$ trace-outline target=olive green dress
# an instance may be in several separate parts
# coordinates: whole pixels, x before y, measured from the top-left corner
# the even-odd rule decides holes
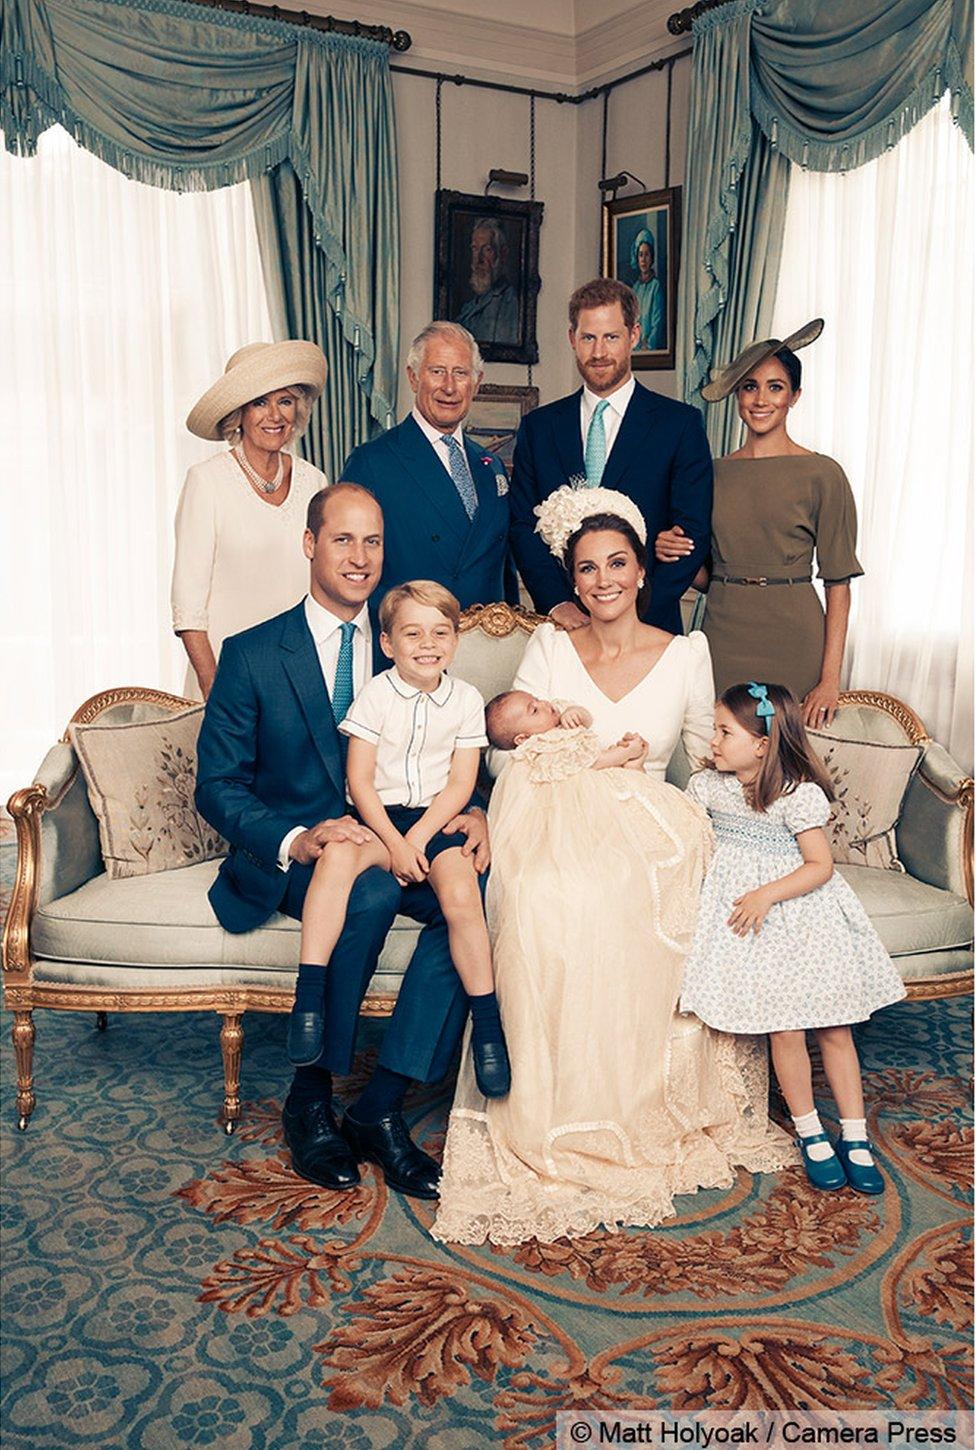
[[[815,549],[818,575],[826,584],[841,583],[864,573],[855,554],[857,522],[854,500],[845,473],[834,460],[819,454],[759,458],[722,458],[714,464],[715,487],[712,523],[712,574],[702,627],[711,648],[717,694],[734,684],[753,680],[787,685],[800,701],[819,682],[824,642],[824,611],[810,582],[769,585],[722,583],[722,576],[782,578],[798,581],[811,579]]]

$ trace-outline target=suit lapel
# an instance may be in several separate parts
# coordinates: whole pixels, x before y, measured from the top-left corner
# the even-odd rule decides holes
[[[344,794],[345,784],[340,741],[314,641],[305,618],[304,601],[287,614],[282,632],[281,645],[284,656],[284,666],[296,692],[309,732],[327,770],[340,791]]]
[[[563,476],[558,486],[569,482],[571,478],[583,476],[585,472],[580,417],[580,400],[583,392],[581,388],[552,407],[551,417],[552,433]]]
[[[469,527],[468,516],[452,479],[411,415],[395,431],[396,436],[388,435],[399,460],[421,492],[459,542],[463,542]]]
[[[638,383],[635,387],[629,404],[621,421],[619,429],[605,467],[601,483],[604,487],[615,488],[630,466],[637,460],[646,456],[651,439],[649,433],[654,406],[651,394]]]

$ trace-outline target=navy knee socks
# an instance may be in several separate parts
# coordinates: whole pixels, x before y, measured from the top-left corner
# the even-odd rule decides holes
[[[488,993],[468,996],[472,1025],[472,1040],[479,1045],[504,1041],[504,1037],[496,993],[492,991]]]

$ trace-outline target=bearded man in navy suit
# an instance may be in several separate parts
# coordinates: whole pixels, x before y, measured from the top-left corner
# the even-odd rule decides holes
[[[677,564],[660,569],[652,555],[648,560],[652,592],[644,620],[675,634],[683,633],[678,602],[709,552],[712,499],[712,463],[698,410],[643,388],[632,376],[631,353],[639,338],[639,306],[633,290],[614,279],[600,278],[579,287],[569,301],[569,339],[584,386],[573,394],[526,415],[521,424],[515,450],[511,493],[512,547],[518,569],[537,609],[572,630],[586,623],[588,617],[571,602],[568,577],[535,530],[535,507],[562,485],[607,487],[626,494],[637,504],[646,521],[649,539],[676,522],[694,543],[694,549]]]
[[[342,470],[342,479],[369,487],[381,505],[385,524],[383,573],[370,605],[374,620],[384,593],[410,579],[429,578],[445,586],[457,597],[463,610],[473,604],[517,600],[514,573],[509,566],[509,482],[503,462],[466,438],[462,429],[483,375],[483,364],[475,337],[457,322],[433,321],[413,341],[407,357],[407,376],[416,399],[412,411],[399,425],[353,451]]]

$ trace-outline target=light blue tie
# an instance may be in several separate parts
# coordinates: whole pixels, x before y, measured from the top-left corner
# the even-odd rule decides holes
[[[451,476],[468,516],[469,520],[473,519],[478,507],[477,493],[465,453],[453,435],[440,435],[448,450],[448,457]]]
[[[355,621],[347,621],[340,624],[341,638],[331,702],[336,725],[340,724],[348,712],[354,697],[353,672],[353,639],[356,628]]]
[[[597,404],[588,428],[585,449],[585,470],[587,486],[592,488],[600,485],[605,467],[607,455],[606,437],[603,414],[609,406],[607,399],[602,399]]]

